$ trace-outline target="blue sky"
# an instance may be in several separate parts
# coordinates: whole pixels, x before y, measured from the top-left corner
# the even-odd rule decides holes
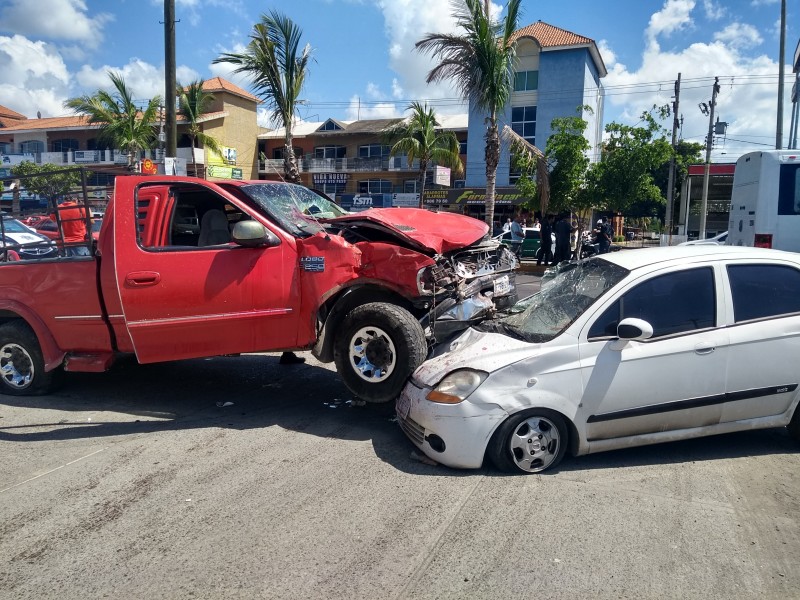
[[[726,141],[719,140],[712,156],[717,161],[733,160],[742,152],[775,146],[779,44],[780,0],[566,0],[559,2],[523,0],[520,27],[540,20],[596,40],[610,74],[602,81],[608,92],[604,120],[635,124],[643,109],[670,102],[674,80],[682,73],[681,108],[684,138],[702,143],[709,123],[697,103],[710,100],[714,75],[721,78],[717,115],[729,124]],[[176,0],[176,29],[178,80],[183,82],[220,75],[248,89],[248,82],[231,74],[227,66],[210,64],[222,52],[240,50],[260,14],[274,7],[298,23],[314,55],[300,116],[307,120],[374,118],[400,115],[411,100],[427,100],[441,113],[466,112],[456,91],[445,85],[430,86],[423,81],[432,64],[429,58],[412,51],[414,42],[430,31],[455,31],[448,0],[297,0],[293,2],[229,0]],[[63,101],[108,85],[107,70],[120,71],[137,96],[144,99],[163,93],[163,2],[159,0],[0,0],[0,104],[31,117],[64,115]],[[800,33],[798,3],[788,2],[786,49],[786,86],[783,146],[787,147],[790,121],[790,92],[794,77],[790,66]],[[504,4],[494,2],[494,9],[500,12]]]

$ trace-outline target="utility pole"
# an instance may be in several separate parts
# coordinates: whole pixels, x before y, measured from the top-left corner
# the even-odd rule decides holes
[[[673,106],[673,119],[672,142],[673,154],[670,160],[665,218],[668,234],[668,245],[671,245],[673,225],[673,202],[675,179],[675,156],[674,152],[677,144],[677,134],[679,126],[679,101],[680,95],[681,73],[679,73],[678,78],[675,83],[675,92]]]
[[[175,47],[175,0],[164,0],[165,59],[165,97],[166,119],[166,156],[175,157],[177,153],[176,97],[176,70]]]
[[[709,112],[709,125],[706,143],[706,159],[704,175],[702,201],[701,207],[699,239],[705,239],[707,204],[710,173],[710,157],[713,143],[714,123],[714,115],[717,95],[720,89],[719,82],[719,78],[715,76]]]
[[[781,0],[781,25],[779,55],[779,71],[778,94],[777,127],[776,125],[776,149],[781,150],[782,148],[784,97],[785,44],[786,32],[786,0]]]

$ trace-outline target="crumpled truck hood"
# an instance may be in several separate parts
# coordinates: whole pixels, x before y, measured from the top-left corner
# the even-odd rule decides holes
[[[423,363],[411,376],[414,381],[424,386],[434,387],[447,374],[457,369],[466,368],[484,371],[490,373],[519,360],[532,357],[539,346],[501,334],[480,331],[470,328],[451,342],[443,345],[433,357]]]
[[[333,219],[326,219],[325,222],[342,226],[346,224],[373,226],[377,225],[384,226],[398,236],[404,238],[414,245],[427,251],[441,254],[467,247],[482,239],[488,231],[488,225],[480,220],[454,213],[429,211],[424,209],[406,208],[375,208],[362,212],[354,213]]]

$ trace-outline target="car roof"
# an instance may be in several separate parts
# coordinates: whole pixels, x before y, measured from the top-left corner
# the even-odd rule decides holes
[[[788,260],[800,264],[800,254],[796,253],[770,249],[738,246],[710,245],[693,245],[635,249],[625,249],[601,255],[602,258],[629,270],[633,270],[660,264],[666,266],[670,263],[682,263],[695,260],[734,259],[751,259],[755,260],[774,259]]]

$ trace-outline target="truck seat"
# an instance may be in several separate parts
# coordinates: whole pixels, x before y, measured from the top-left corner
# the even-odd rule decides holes
[[[231,236],[227,218],[224,212],[216,209],[212,209],[205,212],[202,217],[200,227],[198,246],[208,246],[227,243],[231,241]]]

